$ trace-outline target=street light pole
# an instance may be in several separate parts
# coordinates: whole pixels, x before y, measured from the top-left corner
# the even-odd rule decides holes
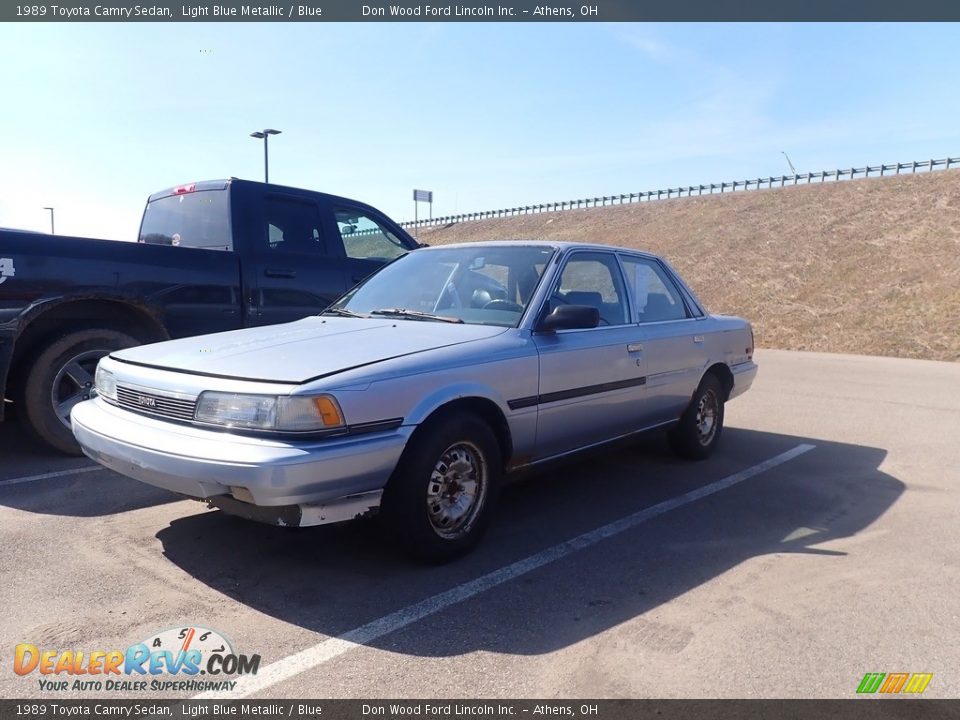
[[[42,209],[49,210],[50,214],[51,234],[55,234],[54,221],[54,207],[45,207]]]
[[[249,136],[258,139],[263,139],[264,143],[264,162],[265,182],[269,183],[268,156],[268,135],[277,135],[281,133],[281,131],[267,128],[262,131],[252,132]]]

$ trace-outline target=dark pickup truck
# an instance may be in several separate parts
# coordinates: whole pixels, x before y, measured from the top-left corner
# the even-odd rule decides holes
[[[419,246],[416,241],[395,223],[371,206],[340,197],[276,185],[231,179],[183,185],[151,195],[144,211],[138,244],[0,230],[0,396],[16,405],[17,416],[37,438],[61,452],[80,453],[68,426],[71,407],[91,394],[96,362],[115,349],[172,338],[291,321],[319,312],[348,289],[393,258]],[[1,421],[6,403],[0,403]]]

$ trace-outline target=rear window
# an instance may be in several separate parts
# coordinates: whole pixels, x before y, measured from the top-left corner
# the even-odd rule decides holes
[[[169,196],[148,202],[140,229],[139,242],[143,243],[218,250],[232,250],[232,241],[230,231],[228,194],[226,189],[191,192]]]

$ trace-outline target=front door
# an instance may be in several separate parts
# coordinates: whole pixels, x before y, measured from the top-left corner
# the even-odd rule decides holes
[[[264,224],[256,259],[258,267],[257,287],[254,291],[255,312],[251,313],[251,325],[265,325],[291,321],[320,313],[348,288],[343,259],[331,254],[322,218],[323,209],[314,198],[270,193],[264,199]]]
[[[600,326],[591,329],[563,330],[552,333],[535,333],[534,338],[539,355],[540,381],[538,404],[537,455],[541,459],[566,452],[627,433],[641,425],[646,367],[646,360],[637,326],[631,323],[628,297],[616,255],[612,252],[594,251],[577,251],[568,258],[549,300],[550,310],[560,304],[595,306],[600,314]]]

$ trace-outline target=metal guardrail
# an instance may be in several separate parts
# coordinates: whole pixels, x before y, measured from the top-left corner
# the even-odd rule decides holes
[[[890,173],[898,175],[904,170],[912,173],[935,170],[938,166],[948,170],[952,165],[960,165],[960,157],[948,157],[942,159],[849,168],[728,182],[686,186],[650,191],[523,206],[487,211],[467,213],[400,223],[401,227],[427,227],[479,220],[575,209],[596,207],[721,193],[754,190],[800,184],[805,180],[807,185],[815,180],[819,182],[849,180],[858,177],[883,176]]]

